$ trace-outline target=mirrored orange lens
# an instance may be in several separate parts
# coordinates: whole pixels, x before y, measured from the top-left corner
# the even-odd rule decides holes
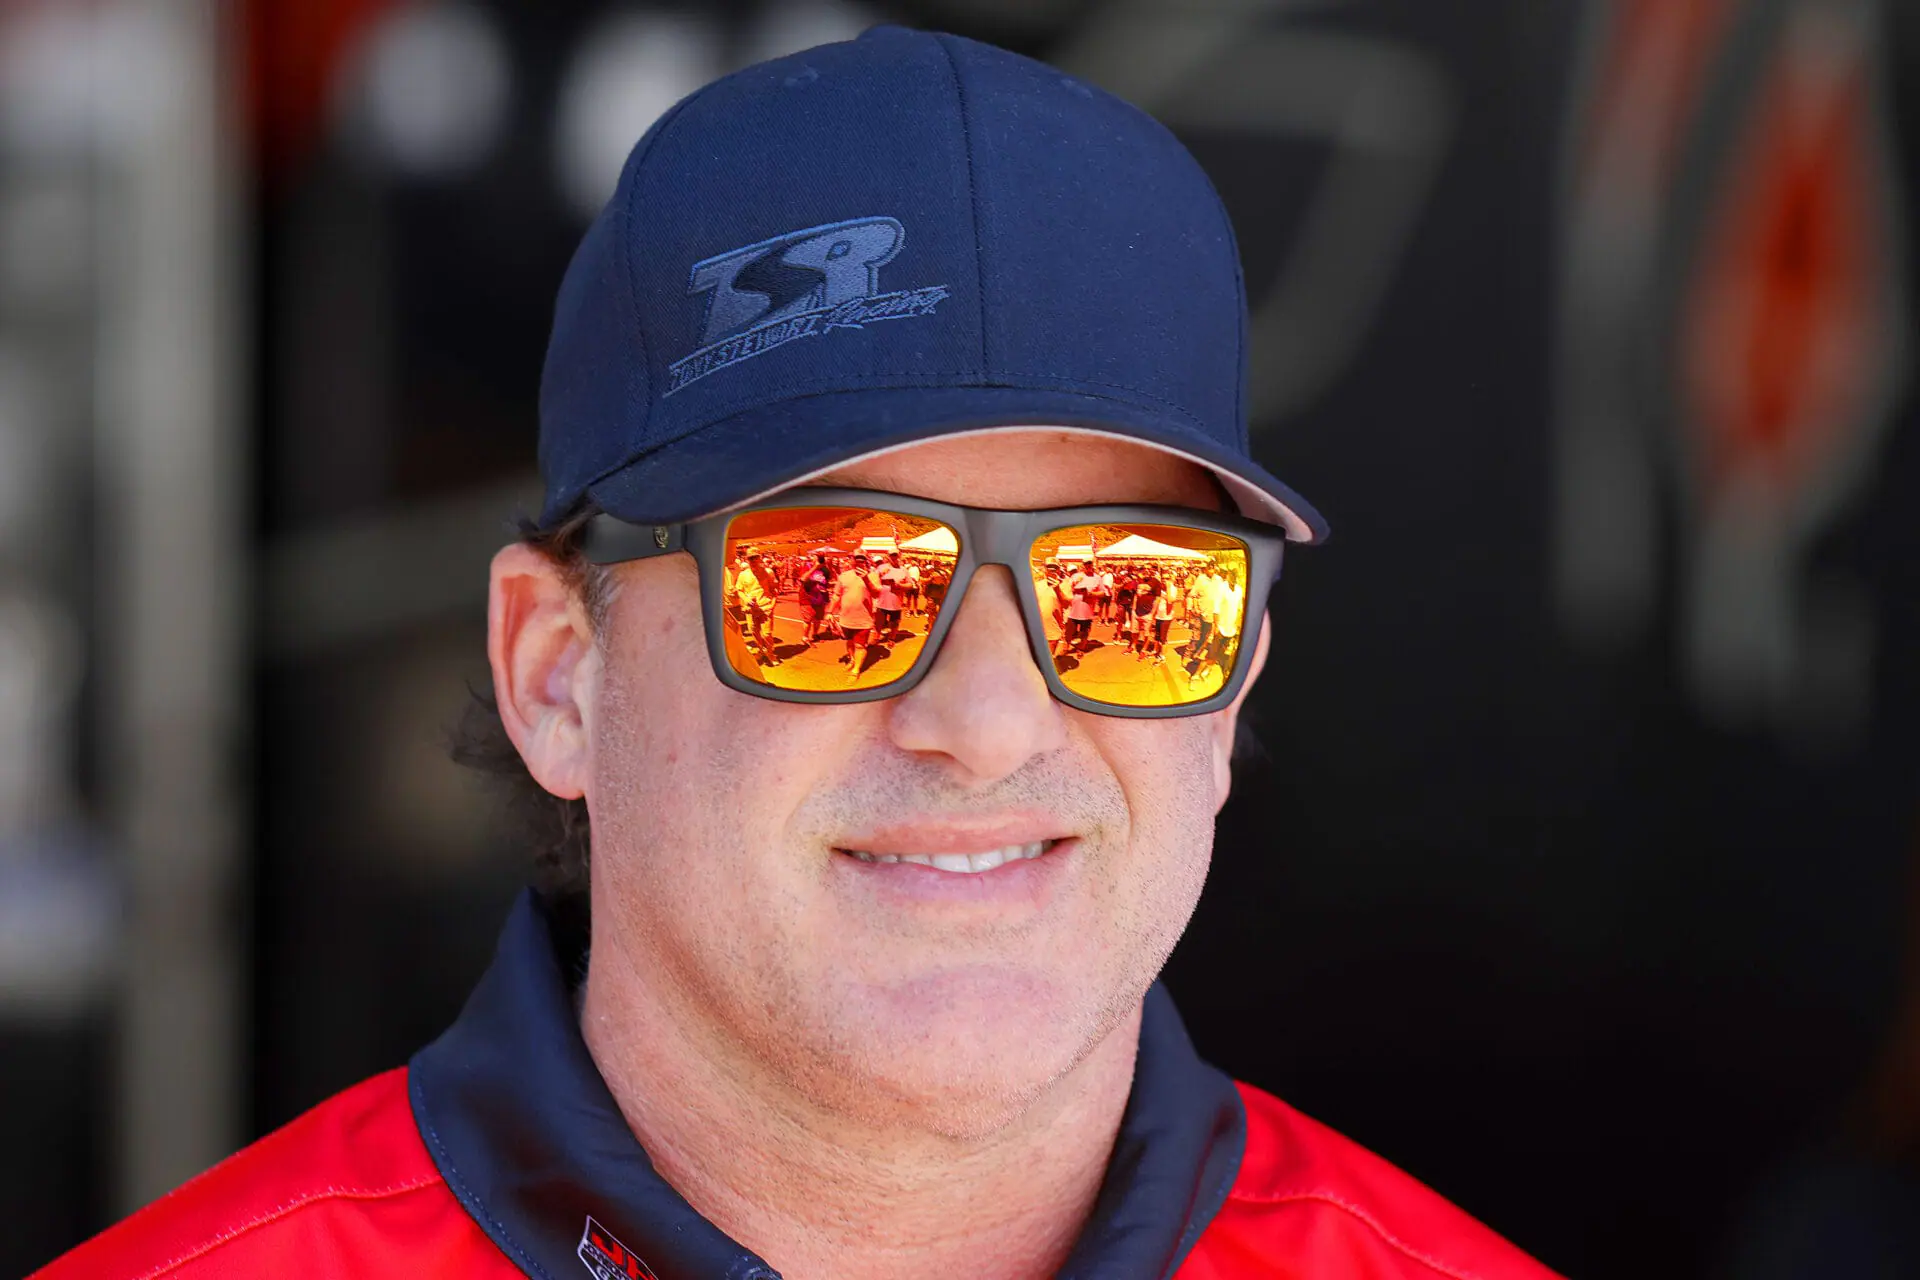
[[[878,688],[896,681],[915,665],[943,605],[961,547],[955,529],[937,520],[869,508],[796,506],[743,512],[726,528],[723,578],[726,657],[733,670],[748,679],[786,690],[843,692]]]
[[[1065,687],[1082,697],[1120,707],[1176,706],[1198,702],[1219,693],[1241,657],[1249,558],[1247,544],[1229,535],[1173,524],[1071,526],[1049,532],[1035,542],[1031,552],[1031,580],[1040,606],[1053,663]]]

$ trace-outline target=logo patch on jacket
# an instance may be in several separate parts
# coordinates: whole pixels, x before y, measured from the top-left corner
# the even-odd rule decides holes
[[[897,256],[906,238],[902,224],[891,217],[865,217],[796,231],[704,259],[691,268],[688,293],[707,298],[700,348],[669,366],[668,396],[703,377],[802,338],[823,336],[838,328],[859,329],[871,322],[928,316],[950,291],[943,284],[881,293],[879,269]]]
[[[577,1250],[579,1258],[597,1280],[657,1280],[655,1274],[630,1250],[589,1215],[586,1219],[583,1235]]]

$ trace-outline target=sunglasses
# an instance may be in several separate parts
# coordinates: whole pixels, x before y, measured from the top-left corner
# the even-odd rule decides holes
[[[1001,564],[1011,571],[1033,657],[1056,700],[1081,711],[1142,719],[1202,714],[1227,706],[1244,682],[1251,646],[1246,623],[1262,619],[1268,591],[1281,569],[1285,536],[1275,527],[1236,516],[1173,506],[1111,505],[1016,511],[982,509],[883,492],[822,488],[791,490],[741,509],[679,525],[636,525],[602,513],[587,521],[582,549],[590,562],[605,565],[687,551],[697,562],[707,644],[716,678],[732,689],[779,701],[808,704],[856,703],[897,696],[914,688],[932,666],[973,575],[982,564]]]

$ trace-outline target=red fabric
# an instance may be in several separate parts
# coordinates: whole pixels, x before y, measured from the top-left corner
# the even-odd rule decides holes
[[[396,1069],[348,1089],[46,1267],[29,1280],[237,1280],[242,1277],[296,1276],[312,1280],[344,1280],[386,1276],[460,1276],[464,1280],[524,1280],[523,1273],[484,1235],[447,1188],[419,1137],[407,1098],[406,1069]]]
[[[517,1280],[524,1274],[483,1234],[446,1187],[417,1133],[401,1068],[378,1076],[330,1100],[47,1267],[29,1280],[190,1280],[285,1275],[311,1280],[366,1280],[386,1276],[458,1276],[465,1280]],[[1334,1280],[1550,1280],[1551,1273],[1407,1175],[1258,1089],[1240,1085],[1248,1122],[1247,1152],[1233,1190],[1180,1271],[1179,1280],[1313,1277]]]
[[[1297,1277],[1332,1277],[1349,1280],[1551,1280],[1554,1274],[1399,1169],[1258,1089],[1239,1084],[1249,1126],[1246,1153],[1232,1192],[1178,1273],[1179,1280],[1237,1280],[1242,1277],[1288,1280]]]

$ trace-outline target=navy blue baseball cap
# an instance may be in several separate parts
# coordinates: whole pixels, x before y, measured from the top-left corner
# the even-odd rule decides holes
[[[934,437],[1017,426],[1059,427],[1132,439],[1211,468],[1245,514],[1282,526],[1292,541],[1319,541],[1327,525],[1312,507],[1251,459],[1246,419],[1246,306],[1236,243],[1223,205],[1196,161],[1168,131],[1139,109],[1041,63],[959,37],[881,26],[860,37],[749,67],[694,92],[647,131],[626,163],[614,195],[579,245],[559,292],[540,396],[540,458],[549,528],[588,503],[634,523],[669,524],[716,513],[847,463]]]

